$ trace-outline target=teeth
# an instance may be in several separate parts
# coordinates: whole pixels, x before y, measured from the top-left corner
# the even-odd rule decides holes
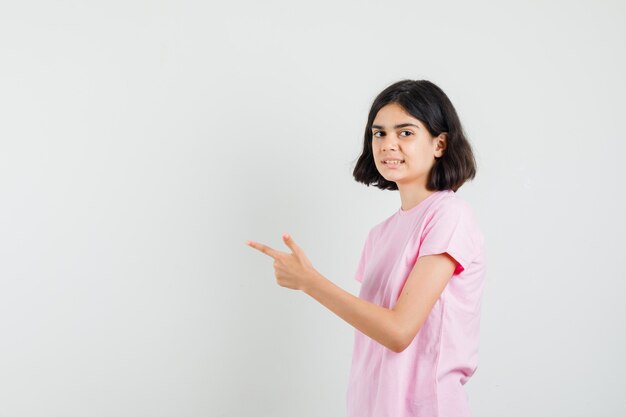
[[[396,165],[401,163],[403,161],[397,160],[390,160],[388,161],[384,161],[385,164],[396,164]]]

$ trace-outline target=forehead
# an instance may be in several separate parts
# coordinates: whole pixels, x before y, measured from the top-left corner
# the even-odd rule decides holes
[[[390,103],[381,108],[375,116],[372,127],[375,125],[379,128],[392,128],[396,125],[400,124],[409,123],[415,124],[421,127],[423,124],[420,120],[413,117],[398,103]]]

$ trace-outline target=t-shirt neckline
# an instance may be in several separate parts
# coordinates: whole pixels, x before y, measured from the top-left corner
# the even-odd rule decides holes
[[[400,216],[408,215],[415,212],[419,210],[427,204],[425,203],[427,203],[435,198],[435,196],[445,193],[452,192],[452,190],[439,190],[437,191],[436,191],[420,202],[415,206],[407,210],[402,210],[402,209],[401,205],[397,212]]]

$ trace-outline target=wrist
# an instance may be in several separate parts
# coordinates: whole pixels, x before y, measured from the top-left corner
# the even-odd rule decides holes
[[[316,270],[312,269],[310,273],[309,272],[303,282],[301,290],[302,291],[310,296],[311,291],[325,278]]]

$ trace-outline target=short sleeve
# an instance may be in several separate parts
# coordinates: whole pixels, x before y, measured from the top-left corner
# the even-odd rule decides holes
[[[366,262],[369,256],[370,240],[371,230],[368,234],[364,244],[361,251],[361,255],[358,264],[356,272],[354,276],[354,279],[361,283],[363,282],[365,273],[365,268]]]
[[[437,209],[424,229],[418,257],[438,254],[447,253],[455,259],[457,263],[454,275],[458,274],[465,270],[473,259],[475,253],[474,232],[474,220],[471,208],[457,201],[445,205]]]

